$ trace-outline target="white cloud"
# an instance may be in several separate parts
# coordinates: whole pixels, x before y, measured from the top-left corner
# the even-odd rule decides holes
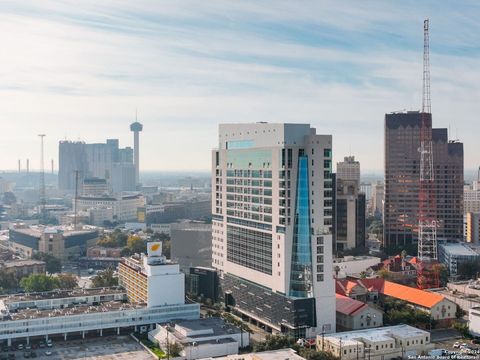
[[[334,134],[334,151],[338,159],[351,151],[361,160],[363,169],[381,169],[383,165],[383,115],[392,110],[418,108],[421,102],[421,14],[416,14],[407,6],[401,8],[381,2],[368,2],[360,8],[331,2],[306,2],[301,5],[290,2],[209,2],[199,7],[196,2],[162,2],[154,1],[83,3],[44,1],[0,6],[0,34],[2,42],[2,66],[0,70],[0,153],[0,168],[15,168],[17,158],[38,158],[38,132],[47,133],[47,157],[57,158],[57,141],[65,137],[95,142],[118,136],[123,146],[132,144],[128,127],[138,107],[140,121],[144,123],[142,138],[142,165],[146,169],[209,169],[210,149],[217,144],[217,123],[238,121],[311,122],[321,132]],[[435,125],[457,127],[465,146],[466,167],[475,167],[479,161],[474,148],[479,125],[471,119],[479,110],[480,77],[476,69],[479,49],[465,54],[432,52],[432,94]],[[469,45],[462,37],[473,25],[469,9],[457,11],[447,23],[456,25],[455,30],[439,29],[431,49]],[[438,27],[447,20],[435,11],[431,18],[438,21]],[[348,42],[347,34],[360,43],[336,45],[335,41]],[[282,28],[282,34],[275,34],[276,28]],[[393,33],[386,36],[382,30]]]

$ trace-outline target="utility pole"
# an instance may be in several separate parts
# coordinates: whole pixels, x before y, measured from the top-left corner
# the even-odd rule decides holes
[[[45,207],[46,203],[45,184],[44,160],[44,140],[45,134],[39,134],[38,136],[39,136],[41,141],[40,158],[40,205],[42,221],[45,225],[46,220],[46,216]]]

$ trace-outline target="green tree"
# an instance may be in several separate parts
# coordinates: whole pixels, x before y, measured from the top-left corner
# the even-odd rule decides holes
[[[18,280],[13,273],[10,273],[3,270],[0,270],[0,293],[5,293],[12,289],[17,288],[18,286]]]
[[[114,276],[114,272],[112,268],[107,268],[106,270],[99,272],[96,276],[92,278],[92,286],[93,288],[118,286],[118,278]]]
[[[38,274],[31,274],[30,276],[22,278],[20,282],[20,286],[27,292],[43,292],[50,291],[59,287],[59,281],[57,278],[50,275]]]
[[[145,253],[147,250],[146,242],[140,237],[135,235],[132,235],[128,237],[127,244],[127,248],[129,248],[132,253]]]
[[[62,267],[61,260],[50,254],[41,252],[37,252],[32,255],[32,259],[44,261],[46,264],[46,271],[51,274],[57,273],[60,272]]]
[[[171,240],[165,240],[163,241],[162,242],[162,252],[165,257],[169,259],[171,258]]]
[[[316,351],[315,349],[307,348],[300,348],[298,352],[300,356],[308,360],[336,360],[337,358],[332,354],[328,352],[322,351]]]
[[[76,276],[72,274],[67,273],[57,274],[58,283],[58,287],[61,289],[73,289],[77,287],[78,285],[78,281]]]
[[[276,335],[267,335],[264,341],[255,343],[254,347],[254,351],[256,352],[274,350],[295,346],[295,340],[292,336]]]

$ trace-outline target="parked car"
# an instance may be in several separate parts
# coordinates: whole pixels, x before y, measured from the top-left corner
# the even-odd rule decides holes
[[[455,342],[453,345],[453,348],[459,348],[460,347],[460,343],[459,342]]]
[[[47,356],[51,356],[52,355],[52,351],[48,350],[46,351],[45,352],[46,357]]]

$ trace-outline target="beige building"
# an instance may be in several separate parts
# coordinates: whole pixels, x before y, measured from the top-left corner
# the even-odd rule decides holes
[[[180,272],[179,265],[168,260],[162,254],[162,247],[160,242],[149,242],[147,245],[148,256],[143,254],[122,259],[118,267],[119,285],[123,286],[126,290],[129,301],[133,303],[146,304],[150,307],[168,305],[185,304],[185,275]],[[161,287],[156,284],[162,284]]]
[[[360,183],[360,162],[355,160],[355,156],[345,156],[343,162],[337,162],[337,179],[349,181],[355,181],[359,187]]]
[[[12,261],[7,261],[0,264],[0,269],[7,273],[11,273],[15,275],[17,279],[22,279],[20,278],[26,277],[32,274],[46,274],[46,265],[44,261],[34,260],[10,260]]]
[[[476,213],[468,212],[466,216],[466,242],[478,244],[479,243],[480,229],[480,213]]]
[[[318,335],[316,347],[318,351],[326,351],[343,360],[354,360],[367,358],[371,360],[382,360],[402,358],[418,355],[431,349],[435,346],[430,343],[430,333],[407,325],[398,325],[371,329],[337,333],[326,336]]]

